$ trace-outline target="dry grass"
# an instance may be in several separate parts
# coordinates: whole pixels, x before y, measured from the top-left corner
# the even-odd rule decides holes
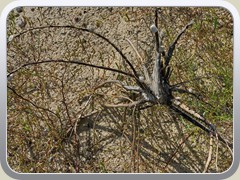
[[[38,172],[56,173],[121,172],[185,173],[198,172],[222,172],[228,169],[232,162],[232,155],[227,147],[214,139],[211,148],[209,144],[210,136],[173,112],[166,106],[154,106],[140,111],[134,108],[104,108],[105,103],[127,102],[138,99],[136,94],[127,92],[117,85],[112,85],[95,90],[93,89],[103,82],[116,79],[130,85],[135,85],[131,78],[118,73],[75,64],[57,63],[51,63],[28,66],[14,73],[12,80],[8,82],[8,126],[7,133],[8,162],[11,168],[16,171],[33,173]],[[182,85],[184,89],[190,89],[201,96],[201,101],[188,94],[174,94],[180,97],[185,104],[202,114],[215,125],[218,131],[228,140],[232,142],[233,111],[232,102],[232,72],[233,48],[232,39],[233,35],[232,18],[226,10],[217,8],[162,8],[159,18],[159,27],[165,31],[164,46],[169,46],[175,36],[190,20],[194,19],[195,23],[183,36],[178,43],[171,64],[173,70],[170,82],[174,84],[190,81]],[[62,26],[70,25],[92,29],[106,37],[118,46],[134,65],[139,73],[142,74],[142,65],[145,63],[150,69],[155,56],[154,49],[154,38],[149,29],[150,25],[154,23],[154,9],[150,8],[24,8],[20,14],[14,10],[9,14],[8,23],[8,36],[16,35],[28,29],[43,26],[57,25]],[[45,29],[29,31],[14,38],[8,42],[8,72],[12,72],[23,64],[45,60],[77,60],[81,62],[118,69],[123,71],[130,72],[129,68],[118,53],[106,42],[90,33],[67,28],[45,28]],[[145,62],[141,61],[128,43],[126,39],[130,39],[139,52]],[[23,28],[16,23],[20,17],[24,19]],[[212,152],[209,162],[209,148]],[[210,163],[206,170],[206,163]]]

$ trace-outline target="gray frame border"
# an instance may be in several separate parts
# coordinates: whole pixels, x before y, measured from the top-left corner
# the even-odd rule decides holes
[[[0,132],[1,141],[0,142],[0,158],[2,167],[6,174],[11,177],[17,179],[41,179],[45,178],[58,179],[64,179],[68,178],[75,179],[83,178],[90,179],[112,179],[110,178],[119,179],[125,178],[140,179],[157,179],[161,178],[172,179],[190,179],[195,178],[195,180],[206,178],[209,179],[225,179],[233,175],[239,166],[240,154],[236,154],[236,152],[240,152],[240,136],[236,134],[237,130],[240,130],[240,119],[240,113],[236,111],[240,109],[240,92],[240,80],[240,73],[236,71],[240,69],[240,51],[236,48],[240,46],[240,32],[240,22],[240,18],[237,9],[231,4],[229,2],[216,0],[196,0],[192,1],[186,0],[178,0],[167,2],[163,0],[150,0],[146,1],[134,0],[124,0],[120,1],[110,0],[102,0],[101,2],[97,0],[83,0],[79,1],[75,0],[70,0],[66,1],[62,0],[43,0],[39,1],[19,0],[11,3],[6,6],[1,15],[0,24],[2,28],[0,30],[1,43],[0,50],[0,64],[1,62],[0,71],[0,123],[2,128]],[[234,47],[233,51],[234,55],[233,62],[234,63],[233,70],[233,124],[234,132],[233,136],[234,148],[233,147],[234,156],[232,166],[226,171],[222,173],[210,173],[205,174],[199,173],[166,173],[162,174],[158,173],[154,174],[143,173],[137,174],[131,174],[117,173],[119,174],[103,173],[76,174],[66,173],[57,174],[51,173],[18,173],[14,171],[8,166],[7,159],[7,60],[6,62],[7,57],[6,53],[7,51],[6,24],[7,24],[6,20],[9,12],[19,6],[89,6],[96,7],[103,6],[101,7],[108,6],[116,7],[123,6],[151,7],[158,6],[175,6],[182,7],[186,6],[199,7],[221,7],[227,9],[232,15],[234,23],[233,31],[234,31]]]

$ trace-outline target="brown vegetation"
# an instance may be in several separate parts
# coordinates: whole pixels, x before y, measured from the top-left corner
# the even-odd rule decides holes
[[[227,170],[231,165],[233,157],[230,147],[216,138],[214,133],[208,133],[186,120],[167,105],[163,105],[147,103],[142,106],[116,106],[120,104],[129,104],[139,100],[140,94],[127,90],[117,83],[103,83],[107,81],[119,81],[126,85],[133,86],[137,85],[131,68],[124,58],[128,59],[139,75],[144,75],[144,64],[149,71],[153,68],[156,57],[155,44],[155,37],[149,28],[155,21],[155,8],[93,8],[39,7],[12,11],[8,18],[8,84],[8,119],[7,140],[8,162],[11,168],[18,172],[33,173],[37,172],[58,173],[119,172],[123,173],[134,172],[172,173],[213,172],[222,172]],[[180,87],[182,91],[173,92],[173,96],[178,99],[210,122],[227,142],[232,143],[233,114],[232,101],[232,69],[233,51],[232,38],[233,34],[232,17],[226,10],[218,8],[167,8],[161,8],[158,20],[158,28],[164,32],[163,46],[167,49],[181,29],[193,19],[194,22],[177,42],[175,51],[169,64],[172,70],[169,81],[172,86]],[[119,51],[109,43],[114,43]]]

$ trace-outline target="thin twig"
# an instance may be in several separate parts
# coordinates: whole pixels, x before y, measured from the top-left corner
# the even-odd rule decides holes
[[[164,170],[165,170],[174,157],[183,145],[194,133],[193,132],[191,133],[186,137],[182,140],[182,141],[177,147],[174,152],[168,160],[164,168]]]
[[[21,99],[29,103],[33,106],[38,109],[40,109],[44,111],[46,111],[54,115],[58,118],[59,118],[60,122],[61,120],[60,116],[55,113],[49,109],[39,106],[34,103],[28,99],[17,93],[16,90],[9,86],[6,87],[9,89],[17,96]]]
[[[216,142],[217,140],[216,145],[216,157],[215,162],[216,172],[218,172],[218,150],[219,146],[218,141],[218,134],[216,134]]]
[[[122,57],[127,63],[130,67],[134,74],[135,78],[139,79],[138,78],[138,75],[135,69],[131,63],[128,59],[118,47],[112,42],[109,39],[98,33],[86,28],[77,27],[70,25],[60,26],[62,25],[51,25],[49,26],[43,26],[31,28],[20,33],[14,36],[14,38],[18,37],[22,35],[32,31],[34,30],[38,30],[54,28],[63,28],[72,29],[76,30],[90,33],[95,35],[102,39],[112,46]]]
[[[90,96],[82,109],[81,113],[75,122],[73,127],[72,127],[71,131],[69,135],[68,141],[70,142],[70,138],[71,138],[73,133],[77,134],[77,127],[80,127],[79,120],[82,125],[84,123],[81,123],[82,117],[85,110],[89,103],[92,98],[92,96]]]
[[[155,36],[156,48],[157,53],[160,55],[160,43],[159,36],[159,32],[157,32],[159,31],[155,32]],[[155,25],[158,30],[158,10],[156,7],[155,14]]]
[[[175,50],[175,45],[176,45],[179,39],[189,26],[191,26],[194,22],[193,20],[189,22],[179,33],[176,37],[173,42],[170,46],[168,50],[168,51],[165,62],[165,63],[167,67],[169,63],[173,54],[174,48]]]
[[[141,100],[130,102],[132,103],[125,104],[119,103],[121,104],[110,104],[106,103],[102,105],[106,107],[112,107],[110,108],[117,107],[130,107],[128,108],[135,106],[137,106],[145,102],[145,100],[143,99],[139,99]]]
[[[179,88],[175,88],[170,90],[175,91],[179,93],[184,93],[189,94],[197,98],[197,99],[201,99],[198,97],[201,96],[194,93],[184,89]]]
[[[135,112],[136,108],[136,104],[133,108],[132,115],[133,120],[132,121],[132,152],[131,150],[132,154],[131,152],[132,158],[133,168],[133,172],[137,171],[136,170],[136,163],[135,165],[136,157],[135,151],[136,145],[136,127],[137,129],[136,120]]]
[[[133,44],[129,39],[126,39],[133,49],[137,55],[141,62],[143,62],[143,60],[139,53]]]
[[[106,81],[105,81],[96,87],[94,88],[94,92],[95,91],[100,88],[107,84],[114,83],[119,86],[123,88],[128,91],[143,92],[141,88],[137,86],[130,86],[124,85],[121,81],[117,80],[108,80]]]
[[[183,103],[182,103],[179,101],[175,99],[172,99],[171,102],[173,103],[171,104],[180,108],[186,112],[184,113],[187,113],[195,118],[196,118],[206,125],[208,127],[213,130],[214,129],[213,125],[204,118],[204,117],[197,113],[193,110],[191,109]]]
[[[205,101],[204,100],[201,96],[200,94],[197,94],[184,89],[176,88],[172,88],[174,89],[171,89],[173,93],[174,91],[180,93],[185,93],[191,95],[202,102],[212,107],[215,107],[213,105]]]
[[[104,85],[114,83],[121,86],[122,87],[124,87],[124,85],[121,81],[117,80],[109,80],[105,81],[102,83],[98,85],[93,89],[96,90],[104,86]]]
[[[66,104],[66,99],[64,91],[65,86],[64,83],[64,76],[66,72],[66,67],[65,70],[61,78],[61,90],[62,98],[62,102],[66,110],[66,112],[69,122],[71,122],[71,118],[67,103]]]
[[[115,69],[102,66],[95,65],[82,62],[79,60],[68,61],[59,59],[54,60],[52,59],[50,60],[46,60],[34,62],[30,62],[22,65],[8,74],[7,77],[11,76],[10,75],[15,73],[22,69],[27,67],[29,66],[41,64],[50,63],[58,63],[75,64],[82,65],[90,67],[102,69],[110,71],[119,73],[130,77],[134,77],[135,76],[130,73],[125,72],[120,70]]]
[[[206,162],[205,167],[203,171],[203,173],[206,173],[208,171],[210,163],[212,159],[213,144],[213,135],[211,132],[210,137],[210,142],[209,149],[208,158]]]
[[[200,128],[209,134],[212,133],[216,134],[218,132],[216,132],[211,128],[212,126],[213,125],[209,124],[211,126],[207,127],[206,127],[192,117],[184,111],[184,110],[177,106],[173,104],[172,104],[170,105],[169,106],[169,107],[187,120],[196,126]],[[232,155],[232,152],[233,144],[228,142],[218,133],[218,138],[222,143],[226,145],[231,153]]]

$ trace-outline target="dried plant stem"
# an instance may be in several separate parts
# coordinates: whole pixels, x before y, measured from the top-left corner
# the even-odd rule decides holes
[[[180,144],[179,144],[174,152],[168,160],[164,168],[165,171],[167,167],[170,163],[174,157],[180,149],[181,147],[182,149],[183,144],[194,134],[192,131],[192,133],[185,137]]]
[[[233,144],[228,142],[218,133],[213,129],[212,128],[212,124],[211,124],[205,120],[205,119],[198,114],[194,112],[194,114],[191,114],[191,116],[188,112],[187,114],[187,110],[180,107],[179,106],[179,105],[172,103],[170,106],[170,108],[180,115],[193,124],[197,126],[209,134],[213,133],[216,134],[217,134],[218,139],[224,144],[226,145],[231,153],[232,155],[232,152]],[[205,126],[202,124],[203,122],[206,126]],[[195,113],[197,116],[194,116]],[[200,122],[198,122],[199,119]],[[200,118],[198,117],[200,116]]]
[[[142,58],[137,50],[133,44],[129,39],[126,39],[133,49],[142,63],[143,63],[143,58]]]
[[[206,162],[205,167],[203,171],[203,173],[206,173],[208,171],[210,163],[212,159],[213,144],[213,135],[211,132],[210,136],[210,140],[209,149],[208,158]]]
[[[160,56],[160,44],[161,46],[159,36],[159,32],[157,31],[155,34],[156,49],[157,52]],[[158,30],[158,9],[156,7],[155,14],[155,25]]]
[[[68,106],[66,100],[64,89],[65,88],[64,85],[64,75],[66,71],[65,71],[61,79],[61,87],[62,101],[66,111],[67,117],[69,121],[70,122],[71,122],[71,118]]]
[[[218,139],[218,134],[216,134],[216,140],[217,140],[216,144],[217,142],[216,147],[216,155],[215,164],[216,172],[218,172],[218,150],[219,146]]]
[[[82,65],[95,68],[102,69],[110,71],[119,73],[130,77],[134,77],[135,76],[130,73],[125,72],[120,70],[115,69],[102,66],[95,65],[82,62],[79,60],[68,61],[59,59],[49,59],[51,60],[46,60],[34,62],[30,62],[22,65],[18,68],[9,73],[7,76],[8,77],[12,74],[13,74],[24,68],[28,67],[29,66],[41,64],[50,63],[60,63],[73,64]]]
[[[16,90],[9,86],[6,87],[11,90],[13,93],[21,99],[29,103],[33,106],[38,109],[40,109],[44,111],[48,112],[52,114],[58,118],[60,121],[62,126],[62,121],[59,115],[58,115],[54,112],[49,109],[39,106],[28,99],[24,97],[18,93],[17,94]]]
[[[186,29],[194,23],[193,19],[192,21],[189,22],[178,34],[171,45],[170,46],[168,50],[168,51],[165,61],[166,66],[168,66],[169,63],[173,54],[175,47],[178,41],[182,35],[186,30]]]
[[[131,154],[132,156],[133,172],[137,171],[136,170],[136,162],[135,164],[136,158],[136,128],[137,130],[136,118],[135,114],[136,106],[134,106],[132,114],[132,146],[131,144],[132,150],[132,154]]]
[[[66,25],[62,26],[58,25],[51,25],[49,26],[44,26],[31,28],[20,33],[14,36],[14,38],[18,37],[29,32],[31,32],[35,30],[41,30],[45,29],[58,28],[62,29],[63,28],[72,29],[80,31],[87,32],[93,34],[102,39],[112,46],[121,56],[126,62],[129,66],[133,72],[136,79],[137,78],[138,80],[138,75],[135,69],[131,63],[119,48],[112,42],[109,39],[98,33],[86,28],[77,27],[70,25]]]
[[[71,131],[69,135],[69,139],[68,137],[69,143],[72,136],[74,132],[75,135],[77,135],[77,127],[81,126],[79,125],[84,123],[81,123],[82,118],[84,112],[86,108],[90,102],[92,98],[92,96],[90,96],[82,109],[80,116],[78,117],[73,126],[71,129]],[[79,122],[80,120],[80,124]]]
[[[125,104],[119,103],[121,104],[110,104],[106,103],[102,105],[106,107],[112,107],[110,108],[117,107],[130,107],[128,108],[133,107],[140,105],[146,101],[143,99],[139,99],[141,100],[130,102],[132,103]]]

